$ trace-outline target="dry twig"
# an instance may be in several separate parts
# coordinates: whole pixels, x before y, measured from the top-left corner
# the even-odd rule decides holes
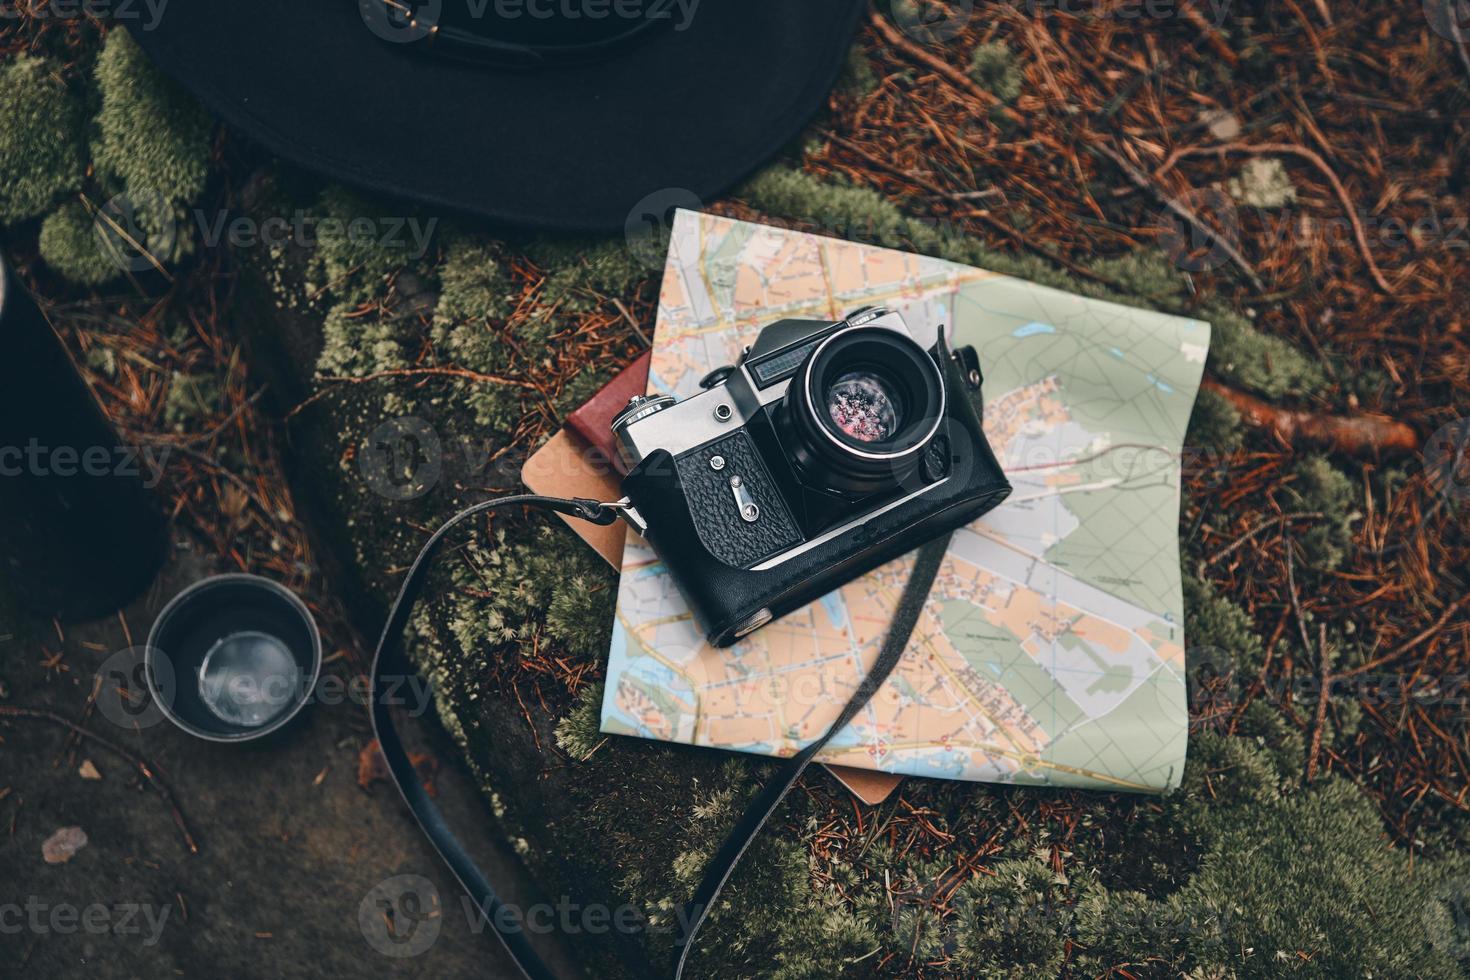
[[[1326,634],[1326,623],[1319,623],[1319,690],[1305,774],[1305,780],[1309,783],[1315,780],[1317,771],[1329,699],[1333,678]]]
[[[1405,423],[1372,415],[1338,416],[1281,408],[1207,377],[1201,383],[1202,389],[1212,391],[1224,398],[1236,409],[1247,424],[1272,430],[1288,445],[1316,445],[1335,452],[1359,456],[1397,455],[1417,453],[1420,443],[1416,432]]]

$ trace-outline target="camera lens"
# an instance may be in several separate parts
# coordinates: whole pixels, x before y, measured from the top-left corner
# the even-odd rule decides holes
[[[881,326],[842,329],[825,340],[811,354],[788,387],[781,415],[787,450],[803,480],[816,487],[847,494],[867,494],[895,487],[913,469],[942,421],[945,404],[944,382],[933,359],[907,335]]]
[[[871,443],[889,439],[897,432],[899,425],[898,398],[891,386],[875,373],[868,371],[854,371],[844,375],[827,389],[826,404],[829,416],[843,433],[864,443]]]

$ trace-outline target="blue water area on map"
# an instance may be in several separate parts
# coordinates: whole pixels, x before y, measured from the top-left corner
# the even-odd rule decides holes
[[[645,657],[636,662],[630,661],[628,653],[628,636],[621,621],[615,620],[609,647],[608,676],[643,679],[653,688],[669,691],[675,697],[688,695],[688,684],[666,665]],[[652,732],[638,719],[621,710],[616,703],[616,685],[608,685],[604,695],[601,714],[601,727],[605,730],[610,720],[615,719],[639,732],[640,737],[659,739],[659,735]]]
[[[1115,346],[1109,348],[1111,353],[1121,360],[1126,358],[1124,352]]]
[[[644,657],[635,665],[631,666],[627,672],[628,676],[645,679],[653,687],[667,691],[672,695],[677,695],[687,690],[687,686],[669,666]]]
[[[1032,322],[1016,329],[1012,335],[1018,338],[1022,338],[1040,334],[1052,334],[1056,333],[1056,328],[1049,324],[1038,322]]]
[[[840,592],[834,592],[823,596],[820,602],[828,617],[831,624],[834,628],[845,628],[847,624],[847,612],[844,603],[841,598]]]
[[[1147,380],[1166,393],[1174,393],[1174,389],[1169,385],[1160,379],[1149,373]]]
[[[967,759],[965,754],[951,750],[943,750],[939,752],[922,756],[914,774],[922,776],[935,776],[943,778],[959,778],[964,775]]]
[[[867,738],[858,732],[854,727],[855,722],[850,724],[834,735],[828,744],[828,750],[848,750],[868,745]],[[803,740],[798,744],[804,746],[809,745],[815,738]]]

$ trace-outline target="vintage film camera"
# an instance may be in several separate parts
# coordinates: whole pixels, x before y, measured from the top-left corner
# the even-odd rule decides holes
[[[626,477],[624,515],[662,558],[713,646],[728,646],[742,636],[995,507],[1011,490],[983,433],[979,408],[980,366],[973,347],[951,350],[943,336],[926,352],[897,313],[866,308],[839,322],[789,319],[768,325],[736,365],[716,371],[702,381],[703,392],[680,401],[668,396],[634,397],[611,425]]]

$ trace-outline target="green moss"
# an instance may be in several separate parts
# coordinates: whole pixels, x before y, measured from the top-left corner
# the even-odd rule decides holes
[[[1408,855],[1386,845],[1378,813],[1351,784],[1334,779],[1324,786],[1240,808],[1212,807],[1208,809],[1212,846],[1199,875],[1161,910],[1166,915],[1142,921],[1140,929],[1127,929],[1130,917],[1117,917],[1109,928],[1081,936],[1100,965],[1109,946],[1129,956],[1142,949],[1161,950],[1182,968],[1276,972],[1305,959],[1323,976],[1459,976],[1458,963],[1427,941],[1424,917],[1437,875],[1432,868],[1410,869]],[[1343,928],[1345,916],[1356,924]]]
[[[1203,669],[1212,669],[1217,677],[1233,669],[1239,676],[1254,677],[1264,658],[1263,646],[1250,618],[1237,604],[1217,592],[1213,585],[1187,573],[1183,578],[1187,648],[1186,652],[1192,681],[1197,679]]]
[[[494,243],[452,231],[442,252],[433,245],[439,219],[417,213],[385,224],[389,206],[332,184],[311,198],[305,223],[315,242],[306,257],[302,281],[284,290],[279,300],[294,309],[324,304],[323,341],[316,365],[317,375],[357,377],[414,367],[428,340],[433,340],[441,361],[485,374],[510,374],[513,350],[500,338],[498,321],[513,311],[512,287]],[[464,406],[480,431],[509,431],[522,415],[520,390],[488,383],[466,382],[451,385],[453,404]],[[415,411],[420,407],[417,391],[404,387],[389,396],[395,412]]]
[[[211,122],[201,106],[158,71],[125,29],[110,31],[96,65],[96,76],[103,102],[97,121],[100,135],[93,148],[96,165],[121,179],[130,193],[152,191],[174,201],[192,200],[202,194],[207,179]]]
[[[1129,889],[1108,889],[1082,867],[1058,875],[1041,859],[1007,860],[991,866],[995,876],[974,879],[957,892],[952,947],[965,975],[1024,976],[1055,974],[1059,954],[1068,953],[1070,969],[1084,975],[1104,975],[1130,964],[1150,963],[1151,974],[1200,976],[1275,975],[1310,965],[1310,976],[1456,976],[1463,946],[1451,911],[1461,880],[1449,867],[1420,862],[1411,870],[1407,854],[1386,844],[1377,811],[1351,784],[1335,779],[1309,789],[1285,790],[1294,774],[1280,770],[1274,757],[1245,740],[1203,732],[1194,737],[1183,787],[1148,822],[1159,820],[1184,829],[1204,850],[1198,868],[1180,888],[1157,899]]]
[[[0,183],[0,223],[12,223],[40,215],[61,195],[79,190],[85,173],[84,131],[78,100],[70,95],[58,65],[50,61],[22,54],[0,69]]]
[[[95,225],[95,219],[80,201],[69,201],[47,216],[40,229],[39,250],[42,257],[51,268],[66,278],[83,285],[98,285],[116,277],[122,272],[116,261],[103,247]]]
[[[409,263],[411,256],[405,248],[384,243],[380,235],[355,229],[366,221],[377,227],[375,216],[384,213],[384,206],[340,185],[329,185],[319,196],[312,210],[316,246],[312,254],[312,274],[317,286],[328,291],[341,302],[360,304],[379,299],[390,276]]]
[[[773,167],[762,171],[740,188],[738,194],[756,208],[771,215],[818,223],[821,233],[898,247],[906,247],[928,254],[940,254],[942,236],[935,227],[911,219],[884,197],[870,189],[825,184],[806,172],[782,167]]]
[[[1066,960],[1066,946],[1058,938],[1075,930],[1076,900],[1069,895],[1068,878],[1056,872],[1038,855],[1002,860],[965,883],[954,896],[955,920],[954,965],[969,976],[1058,976]]]
[[[93,158],[99,175],[116,182],[126,197],[126,209],[148,238],[147,248],[159,261],[172,262],[191,252],[195,241],[187,232],[188,218],[185,205],[201,196],[207,179],[212,123],[200,105],[155,69],[126,30],[110,30],[97,63],[96,76],[103,103],[97,119],[98,136],[93,145]]]
[[[1024,78],[1013,51],[1002,40],[978,45],[971,56],[969,75],[979,85],[1005,103],[1013,102],[1020,94],[1024,85]]]
[[[360,310],[346,303],[331,307],[323,323],[323,347],[317,363],[318,373],[323,376],[361,377],[378,372],[408,367],[409,361],[406,344],[408,339],[402,325],[385,318],[371,308]]]
[[[548,277],[543,290],[544,303],[549,306],[564,306],[573,310],[590,310],[596,300],[594,294],[623,297],[632,292],[640,282],[651,278],[652,274],[640,261],[632,248],[621,237],[616,239],[587,240],[583,239],[541,238],[532,243],[528,249],[529,256],[547,271]]]
[[[201,373],[188,374],[173,372],[165,402],[164,415],[165,424],[176,430],[182,430],[189,421],[209,416],[216,412],[222,398],[222,391],[218,380],[213,374]]]
[[[1236,733],[1243,739],[1248,740],[1271,760],[1277,771],[1284,774],[1303,774],[1307,752],[1307,737],[1302,730],[1289,722],[1278,707],[1261,697],[1257,697],[1248,704],[1236,723]],[[1237,698],[1243,696],[1252,678],[1246,678],[1235,688]],[[1348,706],[1340,703],[1335,710],[1341,710]],[[1313,711],[1312,705],[1304,710]]]
[[[1291,472],[1293,479],[1288,489],[1297,510],[1324,513],[1324,519],[1313,523],[1299,538],[1309,563],[1319,568],[1332,569],[1339,567],[1352,543],[1351,523],[1360,516],[1354,507],[1357,493],[1352,482],[1323,456],[1312,455],[1295,462]]]
[[[602,682],[586,686],[579,694],[574,708],[557,725],[555,731],[556,744],[577,762],[585,762],[607,738],[600,730],[601,705],[605,688]]]
[[[600,558],[577,539],[548,524],[538,524],[526,539],[512,540],[501,530],[490,547],[478,542],[465,549],[464,559],[455,570],[454,581],[458,588],[450,624],[462,650],[481,653],[503,644],[526,641],[542,628],[585,656],[601,651],[610,628],[613,573]]]
[[[1133,861],[1147,855],[1150,843],[1199,855],[1175,885],[1156,894],[1102,882],[1083,856],[1048,844],[1043,829],[1008,838],[999,857],[962,881],[943,912],[936,898],[955,873],[942,854],[928,860],[874,842],[860,864],[836,858],[817,873],[805,848],[817,828],[797,811],[782,814],[806,831],[762,837],[733,880],[728,904],[716,911],[696,963],[721,975],[834,976],[886,955],[889,973],[910,971],[916,964],[945,962],[941,976],[1052,976],[1062,971],[1098,976],[1149,963],[1147,974],[1203,976],[1276,975],[1310,963],[1309,975],[1453,976],[1470,946],[1455,903],[1466,890],[1463,863],[1414,862],[1386,842],[1376,809],[1352,785],[1337,779],[1299,788],[1299,755],[1268,752],[1255,741],[1203,731],[1194,737],[1182,789],[1152,806],[1135,808],[1115,828]],[[669,911],[697,881],[710,854],[751,795],[747,777],[725,765],[709,790],[696,791],[680,854],[669,863],[676,890],[657,904]],[[643,865],[624,885],[646,895],[664,875]],[[1087,797],[1070,811],[1085,823],[1108,812],[1100,797]],[[1029,805],[1016,791],[958,787],[955,796],[1009,795],[1015,805]],[[930,807],[924,811],[943,829],[945,818]]]
[[[461,403],[468,409],[478,426],[491,432],[506,433],[511,431],[524,414],[524,409],[521,389],[489,383],[467,383],[459,387]]]
[[[563,572],[552,584],[550,601],[546,607],[547,632],[566,650],[577,657],[598,658],[606,652],[610,640],[616,594],[616,576],[611,575],[608,567],[592,557],[592,552],[578,543],[578,559],[563,563]]]
[[[1202,388],[1197,395],[1186,437],[1186,445],[1197,450],[1228,453],[1240,448],[1243,438],[1240,414],[1230,402],[1212,390]]]
[[[850,51],[838,83],[838,88],[853,98],[860,100],[866,98],[878,89],[880,83],[872,64],[861,46],[854,46]]]
[[[89,370],[112,379],[117,377],[118,360],[116,351],[112,348],[100,345],[96,345],[87,349],[85,356],[85,364]]]
[[[1261,333],[1243,317],[1232,312],[1221,311],[1212,316],[1213,330],[1209,364],[1219,376],[1272,400],[1288,396],[1300,397],[1321,391],[1327,384],[1326,376],[1320,364],[1281,338]]]
[[[423,329],[429,314],[438,255],[431,246],[437,219],[415,215],[389,225],[382,220],[389,206],[337,185],[329,185],[317,195],[303,224],[315,243],[307,258],[301,292],[324,300],[328,306],[322,329],[324,342],[316,364],[318,375],[359,377],[413,367],[426,339]],[[415,392],[407,388],[390,396],[394,412],[414,411],[417,402]],[[450,304],[470,302],[462,281],[458,283]]]
[[[503,321],[514,309],[511,283],[503,271],[495,247],[461,237],[452,243],[438,272],[441,290],[434,314],[433,337],[442,354],[457,364],[480,373],[505,374],[510,364],[514,351],[497,333],[495,321]]]
[[[514,310],[515,298],[513,288],[504,270],[498,250],[492,244],[468,237],[457,237],[450,244],[438,272],[441,291],[435,312],[436,322],[450,324],[465,322],[504,319]]]
[[[1119,284],[1120,288],[1135,297],[1146,297],[1155,303],[1171,300],[1180,301],[1185,298],[1187,287],[1186,279],[1161,250],[1139,250],[1119,256],[1098,258],[1090,264],[1093,271]]]
[[[691,957],[692,971],[701,975],[767,977],[789,980],[837,977],[852,963],[881,948],[881,935],[887,932],[886,906],[881,926],[848,905],[835,890],[814,888],[809,844],[817,829],[808,823],[805,832],[794,835],[764,834],[754,843],[721,901],[712,910],[698,949]],[[684,827],[683,847],[670,866],[673,891],[654,904],[669,916],[691,896],[713,852],[724,839],[756,790],[748,767],[726,763],[705,789],[697,790]],[[863,910],[876,914],[880,906],[869,900]],[[875,883],[870,881],[859,889],[871,893]]]

